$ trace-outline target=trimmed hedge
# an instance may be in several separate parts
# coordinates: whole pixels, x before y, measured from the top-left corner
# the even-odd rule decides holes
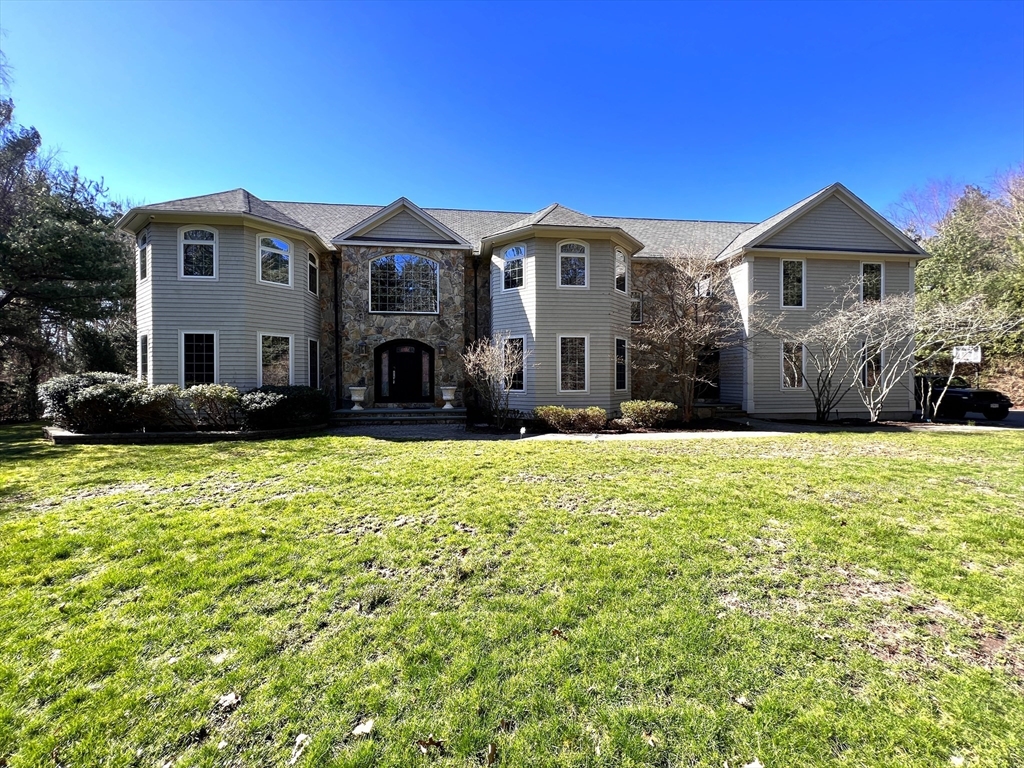
[[[302,386],[265,386],[242,395],[241,404],[246,428],[254,430],[271,429],[322,424],[329,420],[331,409],[330,401],[326,394],[319,390]]]
[[[670,402],[651,400],[632,400],[621,403],[622,421],[628,428],[651,428],[659,426],[673,417],[677,410],[677,406]]]
[[[199,429],[232,430],[243,424],[246,429],[261,430],[308,426],[327,422],[331,411],[329,398],[322,392],[308,387],[264,387],[242,395],[235,387],[224,385],[195,385],[183,391],[175,385],[150,386],[127,375],[90,372],[55,377],[38,388],[45,409],[44,416],[52,420],[55,426],[82,434],[139,431],[193,431]]]
[[[607,415],[604,409],[597,406],[582,408],[569,408],[561,406],[539,406],[534,411],[535,417],[547,426],[563,433],[587,433],[601,431],[607,422]]]

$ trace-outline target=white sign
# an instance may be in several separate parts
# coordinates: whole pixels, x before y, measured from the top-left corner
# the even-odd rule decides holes
[[[966,346],[955,346],[953,349],[953,360],[954,364],[965,363],[981,363],[981,345],[968,345]]]

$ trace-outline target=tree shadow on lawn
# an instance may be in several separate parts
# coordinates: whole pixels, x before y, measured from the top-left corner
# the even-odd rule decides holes
[[[13,461],[26,459],[37,458],[49,452],[53,447],[43,438],[42,431],[44,423],[40,421],[5,425],[0,426],[0,465]],[[0,494],[4,489],[0,488]]]

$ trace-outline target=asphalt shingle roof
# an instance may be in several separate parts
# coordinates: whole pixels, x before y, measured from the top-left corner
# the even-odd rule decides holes
[[[535,213],[426,208],[422,210],[478,248],[484,237],[536,224],[558,226],[618,227],[645,245],[637,255],[656,257],[696,250],[710,250],[717,253],[747,241],[802,204],[804,200],[763,223],[650,219],[602,216],[593,217],[554,203]],[[386,206],[276,201],[263,201],[242,188],[230,191],[143,206],[147,210],[218,213],[246,213],[270,221],[314,232],[325,242],[330,243],[333,238],[383,209]]]

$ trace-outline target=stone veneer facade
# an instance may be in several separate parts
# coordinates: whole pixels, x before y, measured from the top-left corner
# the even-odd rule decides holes
[[[377,313],[369,310],[369,264],[376,258],[396,253],[396,248],[367,245],[344,245],[330,258],[334,261],[320,272],[320,294],[322,298],[321,361],[322,388],[329,393],[333,401],[338,402],[335,326],[335,265],[337,269],[338,292],[340,296],[337,317],[340,329],[336,344],[341,360],[341,402],[349,398],[349,386],[367,386],[364,406],[373,407],[375,394],[374,349],[381,344],[398,339],[413,339],[434,348],[435,372],[434,376],[435,406],[442,406],[440,387],[445,384],[458,386],[456,405],[461,404],[464,386],[460,352],[468,341],[466,334],[472,328],[473,318],[466,313],[466,289],[472,286],[472,276],[465,273],[472,268],[472,257],[467,257],[464,250],[415,248],[402,248],[399,252],[426,257],[438,263],[439,310],[437,314]],[[445,357],[438,354],[441,343],[448,347]],[[359,342],[366,342],[366,355],[359,352]],[[487,299],[481,295],[479,313]]]

